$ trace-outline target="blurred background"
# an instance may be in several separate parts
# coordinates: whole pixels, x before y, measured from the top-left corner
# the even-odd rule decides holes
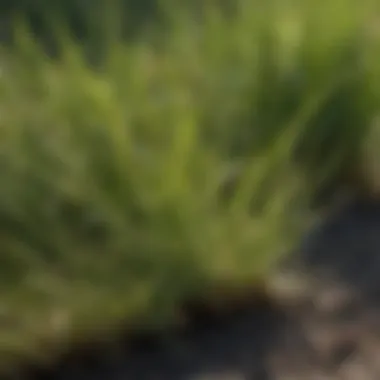
[[[162,326],[175,320],[175,306],[185,297],[202,294],[220,282],[232,287],[263,281],[321,211],[348,192],[376,196],[380,177],[378,172],[380,133],[378,114],[380,95],[380,29],[377,1],[331,0],[210,0],[204,1],[168,0],[1,0],[0,5],[0,247],[0,368],[16,365],[19,358],[30,357],[38,360],[57,351],[67,342],[125,322]]]

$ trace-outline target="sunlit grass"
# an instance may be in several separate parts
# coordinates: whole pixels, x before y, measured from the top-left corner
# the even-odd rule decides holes
[[[0,216],[2,253],[0,264],[2,292],[0,296],[0,352],[4,352],[3,362],[9,363],[9,355],[40,355],[84,332],[123,320],[161,324],[172,320],[175,303],[187,294],[198,293],[221,281],[234,283],[249,282],[266,275],[278,257],[287,252],[304,228],[311,180],[318,182],[336,160],[330,176],[334,176],[342,163],[360,158],[361,143],[376,114],[379,93],[376,38],[368,32],[367,24],[373,15],[368,2],[359,7],[339,1],[310,1],[295,5],[284,4],[263,8],[241,1],[237,15],[226,19],[214,8],[207,8],[201,22],[182,12],[159,41],[143,38],[127,45],[115,38],[110,40],[106,56],[98,59],[95,67],[87,62],[79,45],[67,39],[59,59],[49,59],[26,33],[20,33],[19,49],[3,51],[0,81],[0,165],[2,184],[0,188]],[[242,163],[242,171],[232,199],[221,198],[222,180],[231,163]]]

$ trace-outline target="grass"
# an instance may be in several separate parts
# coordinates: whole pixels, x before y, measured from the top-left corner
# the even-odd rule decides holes
[[[20,30],[17,48],[3,48],[0,81],[0,172],[2,180],[0,191],[0,238],[2,250],[0,258],[0,364],[7,367],[24,355],[38,359],[59,349],[67,342],[124,320],[158,325],[173,320],[174,304],[189,294],[199,294],[220,281],[238,284],[264,278],[278,258],[288,250],[303,230],[309,213],[307,203],[310,195],[322,178],[332,179],[347,162],[357,165],[367,158],[376,163],[377,157],[362,154],[368,131],[376,132],[376,115],[380,91],[378,58],[380,54],[376,29],[375,4],[365,0],[360,6],[353,1],[268,2],[263,6],[241,0],[236,14],[226,18],[214,6],[206,7],[198,21],[178,7],[165,33],[142,37],[126,44],[111,33],[107,38],[106,51],[94,66],[86,60],[82,47],[70,38],[62,38],[62,54],[54,59],[48,57],[26,31]],[[221,196],[224,175],[235,162],[243,162],[243,170],[232,197],[226,199]]]

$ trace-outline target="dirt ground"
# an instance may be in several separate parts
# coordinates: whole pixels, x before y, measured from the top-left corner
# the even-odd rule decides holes
[[[50,369],[29,369],[17,378],[28,380],[125,380],[297,380],[312,379],[351,380],[376,380],[380,378],[380,203],[368,201],[355,201],[348,204],[328,216],[308,234],[287,262],[283,264],[269,285],[272,299],[246,306],[222,317],[215,315],[201,316],[189,327],[160,334],[148,334],[131,339],[121,339],[115,346],[97,347],[69,353]]]

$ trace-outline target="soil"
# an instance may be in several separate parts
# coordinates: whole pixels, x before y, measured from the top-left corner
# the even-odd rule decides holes
[[[348,203],[326,216],[306,237],[260,293],[248,298],[226,311],[207,309],[206,304],[192,303],[187,310],[191,320],[186,326],[159,333],[138,334],[134,337],[121,338],[113,344],[78,348],[66,354],[50,368],[28,368],[16,378],[28,380],[125,380],[285,380],[289,379],[376,380],[380,378],[380,201],[357,200]]]

